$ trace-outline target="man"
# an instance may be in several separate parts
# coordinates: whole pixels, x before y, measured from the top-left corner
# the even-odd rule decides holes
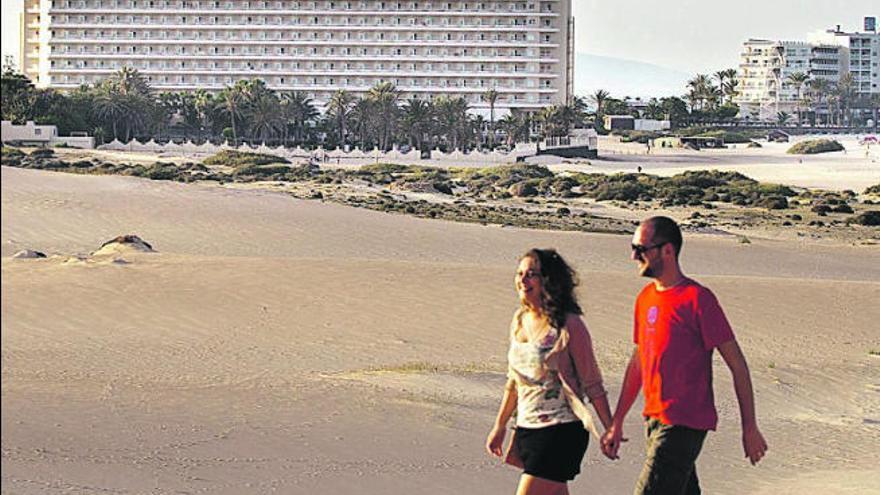
[[[752,386],[746,361],[718,301],[710,290],[683,275],[678,260],[683,241],[678,224],[666,217],[652,217],[642,222],[632,238],[632,259],[637,262],[640,275],[653,279],[640,293],[635,304],[634,339],[636,346],[626,371],[612,424],[602,439],[602,449],[606,456],[615,459],[623,436],[622,428],[625,417],[642,387],[645,397],[644,417],[647,423],[647,457],[635,490],[637,495],[692,495],[701,493],[694,465],[708,431],[716,429],[717,419],[712,386],[712,351],[717,348],[732,373],[742,424],[742,440],[745,454],[754,466],[764,455],[768,447],[756,424]]]

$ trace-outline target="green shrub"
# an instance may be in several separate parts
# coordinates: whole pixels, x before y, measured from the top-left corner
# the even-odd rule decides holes
[[[141,176],[154,180],[174,180],[179,178],[180,172],[175,165],[159,162],[143,171]]]
[[[434,181],[433,186],[437,191],[443,194],[452,195],[453,191],[449,182],[447,181]]]
[[[621,142],[635,142],[643,144],[647,144],[649,140],[655,139],[664,135],[658,132],[646,131],[620,131],[621,138]],[[618,131],[614,132],[618,134]]]
[[[880,195],[880,184],[876,184],[876,185],[871,186],[866,189],[865,190],[863,194],[870,195]]]
[[[697,126],[678,130],[678,134],[684,136],[723,138],[724,142],[732,144],[747,143],[753,139],[759,139],[764,137],[764,132],[760,130],[749,130],[736,132],[725,129],[712,128],[701,126]]]
[[[202,162],[206,165],[214,165],[234,167],[253,166],[266,165],[276,163],[291,163],[287,159],[279,156],[248,152],[241,152],[233,150],[224,150],[213,155],[207,158]]]
[[[378,163],[374,164],[362,165],[358,170],[359,173],[363,175],[370,175],[391,174],[407,172],[410,168],[406,165],[395,164],[387,163]]]
[[[55,152],[49,148],[38,148],[31,152],[29,156],[34,159],[47,158],[52,158],[55,156]]]
[[[31,162],[28,167],[26,163],[25,167],[37,169],[52,170],[57,170],[69,168],[70,165],[66,162],[59,160],[37,160]]]
[[[689,171],[670,177],[668,180],[676,185],[691,186],[702,188],[706,188],[734,183],[742,185],[747,184],[756,184],[758,182],[738,172],[733,172],[713,170],[700,170],[696,171]]]
[[[14,148],[3,146],[2,148],[2,152],[0,152],[0,164],[7,166],[17,167],[21,165],[22,160],[26,155],[20,150]]]
[[[768,196],[761,199],[755,203],[755,206],[766,208],[771,210],[782,209],[788,209],[788,203],[787,199],[783,196]]]
[[[517,164],[515,165],[481,168],[463,168],[449,169],[452,176],[458,179],[465,180],[470,180],[487,178],[491,178],[496,181],[507,179],[513,179],[514,182],[519,180],[535,178],[545,178],[554,176],[553,172],[544,166],[527,164]]]
[[[817,139],[815,140],[809,140],[798,143],[789,148],[787,152],[789,154],[816,154],[820,153],[841,151],[845,149],[840,143],[834,140],[824,139]]]
[[[720,138],[727,144],[738,144],[751,142],[750,136],[744,133],[733,132],[725,130],[714,130],[705,132],[696,135],[696,137],[703,137]]]
[[[20,158],[25,156],[25,153],[20,150],[16,148],[5,146],[0,147],[0,156],[5,157],[3,158],[10,157],[18,157]]]
[[[880,226],[880,211],[876,210],[870,210],[859,214],[849,219],[849,223],[854,223],[859,225],[870,226]]]
[[[509,187],[508,191],[512,196],[517,197],[530,197],[538,195],[538,191],[534,184],[529,181],[522,181],[514,184]]]
[[[289,166],[283,165],[244,165],[236,168],[233,172],[233,176],[239,177],[248,176],[260,177],[262,178],[278,174],[286,174],[292,170]]]

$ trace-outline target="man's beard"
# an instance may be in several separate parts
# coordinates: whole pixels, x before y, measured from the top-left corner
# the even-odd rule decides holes
[[[648,278],[656,278],[663,270],[663,265],[661,260],[657,260],[653,265],[646,265],[645,269],[642,271],[641,276]]]

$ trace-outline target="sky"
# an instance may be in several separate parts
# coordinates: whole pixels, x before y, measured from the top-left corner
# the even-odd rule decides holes
[[[572,0],[575,20],[576,51],[609,57],[645,62],[689,73],[709,73],[738,66],[740,47],[749,38],[762,38],[782,40],[806,40],[807,33],[832,28],[839,24],[843,30],[862,31],[864,16],[880,17],[880,2],[875,0],[598,0]]]
[[[727,68],[737,68],[741,44],[749,38],[804,40],[809,33],[834,27],[839,23],[844,30],[861,30],[864,16],[880,16],[880,2],[875,0],[572,0],[575,23],[575,48],[577,53],[651,64],[684,74],[711,73]],[[2,54],[18,57],[18,20],[24,0],[1,0],[2,4]],[[617,65],[576,64],[576,93],[585,93],[595,88],[585,87],[596,77],[585,77],[582,71],[597,70],[614,71]],[[638,71],[617,74],[618,79],[638,77]],[[644,77],[653,77],[654,72],[646,71]]]

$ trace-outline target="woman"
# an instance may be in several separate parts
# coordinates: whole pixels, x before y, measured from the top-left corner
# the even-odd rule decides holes
[[[584,395],[588,397],[605,428],[609,427],[612,419],[600,372],[595,359],[589,334],[580,316],[582,311],[573,292],[577,284],[576,274],[555,250],[532,249],[521,258],[515,278],[515,285],[521,304],[511,321],[508,361],[508,379],[495,424],[487,438],[486,447],[491,454],[500,457],[507,423],[516,409],[515,431],[506,461],[523,469],[516,495],[568,495],[567,483],[578,474],[589,440],[588,428],[598,437],[591,415],[581,399]]]

